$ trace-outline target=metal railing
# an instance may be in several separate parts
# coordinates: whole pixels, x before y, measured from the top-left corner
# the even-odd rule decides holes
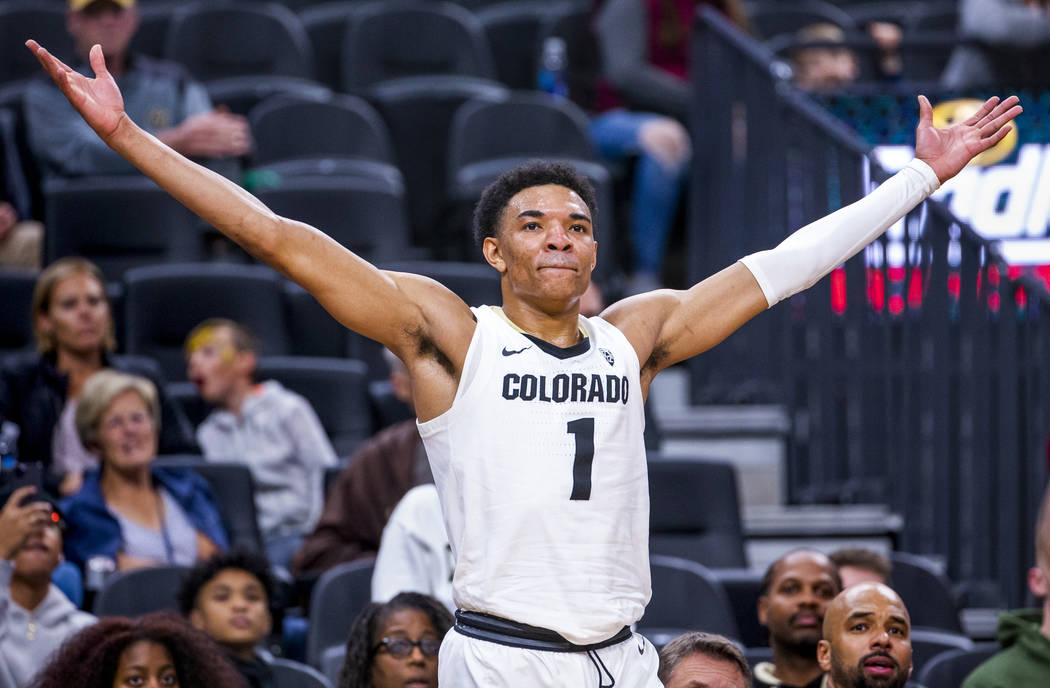
[[[939,204],[929,200],[908,216],[903,224],[809,290],[773,308],[692,364],[694,401],[706,394],[781,401],[792,418],[785,499],[790,503],[885,502],[904,517],[903,550],[942,556],[953,579],[997,587],[1009,605],[1023,601],[1025,572],[1033,560],[1034,519],[1046,480],[1049,384],[1050,298],[1041,282],[1027,277],[1012,279],[997,250]],[[793,230],[859,198],[886,174],[875,165],[862,139],[788,83],[774,56],[708,8],[699,13],[692,43],[695,92],[691,124],[695,150],[688,247],[692,281],[701,279],[748,253],[774,246]]]

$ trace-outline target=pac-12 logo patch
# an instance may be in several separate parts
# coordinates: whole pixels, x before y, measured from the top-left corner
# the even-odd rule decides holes
[[[602,354],[607,362],[608,362],[610,366],[614,366],[615,360],[613,354],[608,350],[604,348],[599,348],[599,350]]]

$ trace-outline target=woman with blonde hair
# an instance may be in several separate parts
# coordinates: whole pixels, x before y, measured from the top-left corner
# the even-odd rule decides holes
[[[53,263],[41,273],[34,290],[31,314],[38,352],[12,356],[0,371],[0,422],[10,421],[19,426],[18,457],[23,462],[40,461],[49,473],[49,489],[68,496],[78,489],[84,471],[97,466],[95,458],[80,443],[73,421],[81,390],[86,380],[101,369],[109,368],[147,377],[162,391],[164,382],[157,363],[144,357],[116,355],[113,317],[105,290],[105,280],[98,267],[83,258],[63,258]],[[191,429],[180,407],[162,393],[160,400],[163,422],[159,448],[164,453],[183,453],[196,450]]]
[[[163,564],[190,565],[228,546],[220,516],[207,483],[189,468],[154,467],[160,419],[156,390],[148,379],[104,369],[91,377],[83,386],[75,416],[76,428],[82,443],[99,458],[100,470],[86,473],[81,490],[61,503],[70,527],[65,542],[66,557],[81,566],[90,558],[101,555],[112,559],[120,570]]]

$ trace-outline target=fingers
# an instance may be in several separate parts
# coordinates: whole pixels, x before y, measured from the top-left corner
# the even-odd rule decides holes
[[[981,144],[984,151],[993,147],[1005,138],[1006,136],[1014,127],[1008,125],[1004,126],[988,138],[983,138]]]
[[[918,95],[919,109],[919,124],[925,126],[925,125],[932,126],[932,106],[927,98],[923,95]]]
[[[994,134],[1024,110],[1019,106],[1015,106],[1000,115],[980,128],[980,133],[983,139]]]
[[[34,54],[40,63],[53,79],[57,81],[62,73],[70,70],[67,66],[48,52],[48,51],[33,40],[26,41],[27,46]]]
[[[962,123],[965,125],[970,126],[978,126],[980,121],[990,114],[999,102],[999,98],[997,96],[993,96],[986,101],[976,113]]]
[[[15,508],[20,507],[23,500],[37,490],[34,485],[27,485],[14,490],[8,498],[7,504]]]
[[[99,44],[94,44],[91,49],[89,56],[89,60],[96,77],[102,77],[108,75],[108,70],[106,66],[102,49]]]
[[[977,127],[982,128],[995,119],[1017,106],[1019,100],[1016,96],[1012,96],[1002,102],[992,110],[984,115],[976,124]]]

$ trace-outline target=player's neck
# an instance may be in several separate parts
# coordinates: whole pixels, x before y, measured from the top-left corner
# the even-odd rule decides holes
[[[579,343],[582,336],[579,326],[578,302],[566,312],[552,315],[520,301],[505,302],[502,309],[508,319],[524,332],[561,348],[567,348]]]
[[[772,659],[775,669],[775,675],[782,683],[792,686],[805,686],[823,673],[815,656],[811,657],[804,657],[785,651],[774,644],[773,648]]]

